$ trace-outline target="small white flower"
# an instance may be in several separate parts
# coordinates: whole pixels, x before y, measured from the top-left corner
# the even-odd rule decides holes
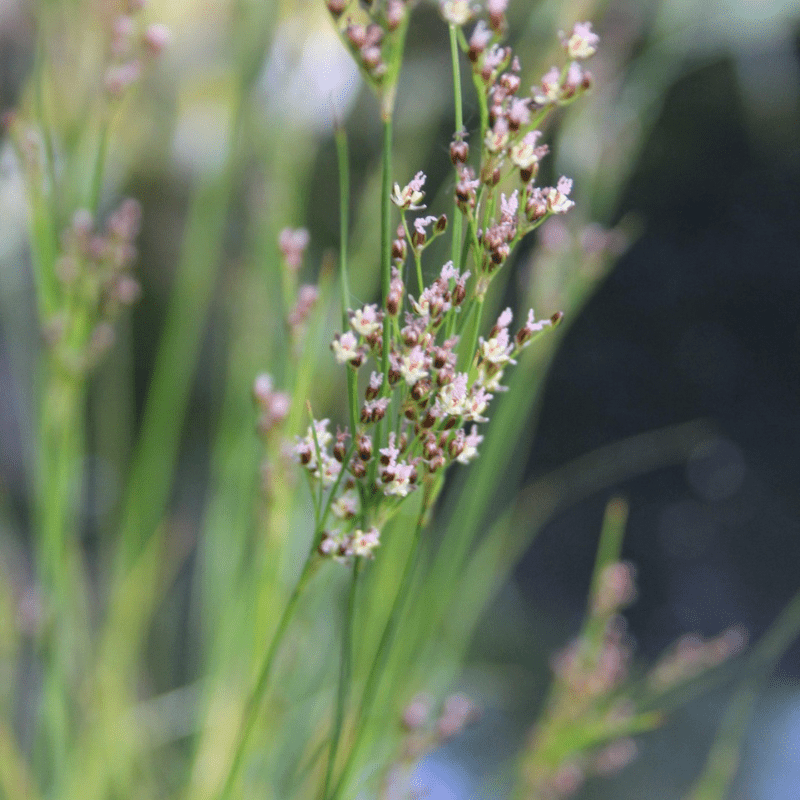
[[[547,193],[547,202],[548,210],[555,214],[562,214],[567,212],[576,204],[568,196],[572,188],[572,180],[562,176],[559,180],[555,189],[551,187]]]
[[[375,304],[362,307],[350,313],[350,325],[355,332],[361,336],[367,337],[380,330],[383,319],[383,315]]]
[[[519,197],[518,190],[515,189],[511,196],[507,198],[504,193],[501,193],[501,222],[508,223],[516,222],[516,218],[519,204]]]
[[[391,198],[393,203],[403,210],[422,210],[426,207],[420,204],[424,198],[424,193],[422,189],[426,181],[426,177],[424,173],[420,171],[415,176],[403,189],[400,189],[399,184],[395,183]]]
[[[474,15],[475,11],[470,5],[468,0],[443,0],[440,3],[440,12],[445,21],[449,24],[461,26],[467,23]]]
[[[456,460],[460,463],[466,464],[475,459],[478,455],[477,447],[483,440],[483,436],[479,435],[477,431],[477,426],[473,425],[469,434],[464,438],[464,448]]]
[[[380,448],[379,452],[387,461],[387,466],[393,466],[396,464],[396,460],[400,453],[400,450],[395,446],[396,438],[396,434],[393,432],[389,432],[388,446],[384,448]]]
[[[493,397],[493,395],[487,392],[483,386],[473,386],[466,403],[466,408],[463,415],[466,420],[470,420],[476,422],[486,422],[489,420],[482,416]]]
[[[374,526],[366,531],[358,529],[354,531],[347,546],[347,554],[350,555],[372,559],[374,558],[374,550],[380,545],[380,531]]]
[[[599,36],[592,31],[592,27],[590,22],[578,22],[574,26],[570,36],[568,38],[562,35],[562,43],[566,51],[569,58],[582,60],[590,57],[597,51],[597,47],[599,43]]]
[[[347,331],[332,342],[331,347],[334,353],[334,356],[337,363],[343,365],[360,356],[358,348],[358,341],[353,332]]]
[[[412,386],[418,381],[428,376],[428,368],[431,361],[421,346],[414,346],[402,360],[400,366],[400,371],[403,378],[409,386]]]
[[[500,366],[510,363],[514,363],[510,356],[513,349],[513,345],[509,343],[509,336],[507,328],[502,328],[497,335],[487,340],[479,339],[480,343],[480,353],[482,358],[491,363]]]
[[[469,43],[470,48],[479,52],[483,52],[491,40],[493,35],[491,31],[484,20],[479,20],[470,36]]]
[[[557,67],[553,67],[543,76],[540,87],[532,87],[532,93],[534,101],[541,105],[547,105],[558,101],[560,93],[560,72]]]
[[[539,162],[541,157],[546,153],[546,147],[537,147],[536,143],[542,133],[536,129],[528,132],[521,140],[512,145],[509,151],[509,156],[513,164],[520,169],[529,169]]]
[[[416,487],[410,482],[415,470],[412,464],[399,463],[393,465],[391,469],[392,479],[383,485],[384,494],[390,496],[405,497]]]
[[[452,382],[444,386],[439,392],[434,405],[434,412],[439,416],[460,416],[466,411],[467,389],[467,379],[468,377],[466,373],[457,373]]]
[[[343,538],[338,529],[328,532],[323,532],[319,547],[319,552],[324,555],[329,556],[334,556],[340,552],[343,544]]]
[[[491,371],[491,375],[488,374],[489,370],[485,369],[485,363],[480,370],[477,382],[488,392],[506,391],[508,387],[502,385],[502,380],[504,373],[504,369],[499,369]],[[508,363],[516,363],[514,360]]]
[[[496,327],[499,329],[507,328],[510,324],[513,319],[513,313],[511,307],[506,307],[502,313],[499,316],[496,323]]]
[[[511,123],[516,126],[514,130],[527,126],[530,121],[530,117],[529,100],[525,98],[514,98],[508,111],[508,118]]]
[[[459,275],[458,270],[454,266],[452,261],[448,261],[443,266],[440,273],[440,279],[445,282],[447,282],[451,279],[458,279]]]
[[[496,121],[493,127],[487,131],[485,139],[485,146],[490,153],[496,154],[501,152],[507,144],[509,139],[509,129],[508,124],[505,118],[501,116]]]
[[[354,486],[345,491],[331,503],[331,512],[339,519],[349,519],[353,517],[358,513],[359,505],[359,498]]]
[[[331,443],[333,436],[327,429],[331,421],[327,418],[320,420],[314,420],[313,423],[317,441],[321,450],[324,449]],[[311,425],[307,429],[306,440],[314,447],[314,440]]]
[[[333,457],[326,454],[327,453],[321,453],[322,459],[321,480],[323,487],[328,488],[334,484],[340,473],[342,468],[342,464]]]

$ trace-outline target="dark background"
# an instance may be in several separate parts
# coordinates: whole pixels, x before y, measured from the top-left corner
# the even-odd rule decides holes
[[[746,129],[732,65],[723,60],[690,73],[672,88],[622,201],[618,214],[633,210],[645,217],[645,231],[621,260],[569,331],[552,367],[531,469],[536,474],[588,450],[643,431],[694,419],[709,419],[719,437],[683,467],[666,468],[614,488],[630,500],[631,510],[624,555],[639,567],[640,598],[628,615],[642,652],[651,655],[688,628],[709,636],[738,621],[756,638],[800,587],[800,257],[800,141],[769,151],[754,147]],[[595,535],[608,492],[573,508],[547,527],[520,568],[519,575],[535,603],[556,608],[566,603],[577,617],[583,609],[583,597],[574,589],[587,586]],[[794,677],[800,673],[800,649],[794,648],[782,664]]]

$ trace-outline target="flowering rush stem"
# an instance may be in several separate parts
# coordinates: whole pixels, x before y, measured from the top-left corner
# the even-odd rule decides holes
[[[381,289],[382,297],[387,298],[391,288],[391,217],[392,157],[392,116],[385,113],[382,120],[383,129],[381,216]],[[388,313],[383,320],[383,328],[381,366],[383,380],[381,393],[385,396],[389,390],[389,358],[390,354],[392,321]],[[383,431],[383,419],[377,421],[373,446],[377,451],[382,443]],[[374,481],[377,462],[373,461],[370,467],[370,482]]]
[[[243,716],[230,766],[223,787],[218,796],[219,800],[228,800],[242,765],[244,756],[257,719],[261,703],[268,687],[274,662],[285,634],[297,608],[298,603],[310,579],[314,562],[312,549],[304,565],[302,572],[286,605],[263,661],[255,683],[246,701]]]
[[[368,723],[387,660],[393,644],[397,629],[413,579],[414,571],[420,550],[421,536],[425,526],[428,512],[439,489],[433,489],[429,496],[425,498],[417,520],[413,538],[400,583],[365,684],[356,719],[354,738],[346,761],[333,792],[329,795],[324,792],[322,800],[338,800],[342,797],[355,764],[363,739],[368,727]]]
[[[335,130],[335,137],[339,175],[340,191],[340,244],[339,261],[342,304],[342,321],[343,327],[347,327],[349,320],[347,311],[350,300],[348,262],[349,208],[349,172],[348,147],[346,131],[343,125],[337,123]],[[348,406],[351,430],[356,431],[358,407],[357,384],[357,375],[355,370],[347,370]]]
[[[356,559],[353,564],[341,646],[340,667],[336,706],[328,760],[322,797],[327,795],[333,775],[334,768],[342,731],[346,704],[351,681],[353,637],[359,574],[361,565],[361,559]]]
[[[449,27],[451,57],[453,74],[455,109],[455,128],[456,134],[463,130],[463,105],[459,59],[458,36],[458,27],[452,22]],[[451,257],[455,270],[461,271],[462,216],[458,209],[457,199],[454,203],[451,249]]]

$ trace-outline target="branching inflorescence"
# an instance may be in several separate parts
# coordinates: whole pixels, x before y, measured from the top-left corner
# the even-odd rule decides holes
[[[594,54],[598,39],[588,23],[579,23],[561,42],[572,61],[560,70],[554,66],[526,96],[521,96],[520,63],[509,48],[499,44],[506,27],[505,2],[489,2],[488,22],[479,20],[467,39],[461,28],[473,18],[475,8],[459,0],[441,3],[441,13],[471,64],[481,111],[480,156],[477,164],[471,163],[466,130],[458,128],[449,149],[454,175],[453,259],[436,269],[436,278],[426,286],[422,260],[428,246],[448,229],[447,215],[425,215],[425,173],[419,172],[403,187],[395,183],[389,197],[401,216],[390,249],[391,266],[381,302],[346,312],[347,329],[336,335],[331,345],[336,362],[351,371],[350,387],[361,387],[362,400],[351,390],[351,424],[329,431],[329,419],[313,420],[305,435],[296,439],[292,452],[311,480],[318,514],[317,553],[341,560],[373,556],[382,528],[403,499],[422,487],[434,498],[445,470],[453,463],[465,464],[477,457],[482,437],[477,424],[488,422],[488,408],[495,394],[503,390],[504,371],[535,338],[561,321],[561,312],[539,321],[530,309],[524,324],[512,332],[512,308],[504,309],[486,336],[479,336],[484,301],[490,282],[522,238],[551,216],[564,214],[573,207],[571,180],[562,176],[553,187],[536,185],[540,161],[549,152],[538,128],[553,110],[571,102],[591,86],[591,76],[578,62]],[[339,0],[329,0],[328,6],[345,43],[379,97],[394,93],[408,4],[394,0],[370,5],[364,21],[355,21],[349,13],[365,13]],[[411,261],[417,290],[407,295],[404,274]],[[256,393],[266,413],[276,392]],[[462,119],[459,98],[456,119]]]

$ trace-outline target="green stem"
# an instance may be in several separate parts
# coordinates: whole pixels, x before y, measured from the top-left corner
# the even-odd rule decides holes
[[[350,300],[348,261],[349,207],[349,169],[347,135],[343,126],[337,124],[335,131],[340,187],[340,250],[339,257],[342,315],[342,328],[345,332],[349,326],[348,308]],[[351,436],[355,439],[357,427],[358,399],[358,384],[356,371],[348,367],[346,371],[348,391],[348,406]]]
[[[383,145],[382,168],[381,201],[381,289],[384,303],[388,295],[391,279],[391,187],[392,165],[392,118],[390,114],[383,117]],[[391,319],[387,313],[384,317],[383,335],[382,370],[384,377],[384,391],[388,392],[389,351],[390,343]]]
[[[465,325],[466,330],[463,338],[463,342],[460,346],[457,367],[458,372],[468,372],[473,362],[476,351],[484,301],[483,297],[479,297],[474,300],[467,311],[468,316]]]
[[[355,722],[354,738],[345,764],[333,792],[329,795],[323,794],[323,800],[338,800],[342,797],[355,764],[357,755],[364,738],[384,669],[395,638],[399,622],[407,600],[420,550],[421,535],[424,528],[427,514],[436,494],[435,489],[426,496],[419,514],[412,542],[398,589],[367,678]]]
[[[463,129],[463,102],[462,98],[457,27],[450,24],[450,44],[454,86],[455,114],[455,132],[457,137]],[[451,252],[451,257],[455,268],[461,272],[461,247],[463,216],[457,205],[454,201]]]
[[[76,592],[78,588],[74,544],[76,540],[77,508],[80,491],[80,464],[84,449],[84,429],[83,422],[85,383],[82,377],[65,373],[54,357],[50,357],[45,366],[46,375],[42,399],[37,497],[38,539],[38,575],[53,619],[45,635],[47,665],[42,696],[42,717],[38,733],[36,758],[49,776],[53,785],[59,785],[66,763],[66,748],[70,739],[68,701],[70,690],[68,667],[74,656],[77,630]]]
[[[225,800],[229,797],[242,765],[244,755],[255,725],[263,698],[268,688],[274,662],[290,622],[297,608],[299,600],[311,576],[314,557],[313,543],[300,576],[284,610],[260,668],[256,681],[246,700],[243,721],[239,731],[230,767],[224,784],[219,796],[219,800]]]
[[[390,393],[388,375],[392,320],[386,309],[386,302],[391,280],[391,199],[392,153],[392,118],[391,111],[384,109],[382,117],[383,131],[382,173],[381,190],[381,294],[384,311],[381,368],[383,376],[383,382],[381,391],[384,396]],[[376,454],[382,443],[385,420],[381,420],[376,424],[373,448]],[[378,459],[374,457],[370,464],[368,476],[368,486],[372,485],[375,479]]]
[[[342,635],[340,666],[336,705],[333,729],[322,797],[326,797],[330,786],[343,727],[344,712],[351,680],[352,666],[352,648],[358,580],[361,560],[357,556],[354,561],[344,627]]]
[[[91,186],[89,204],[89,209],[93,216],[97,214],[102,186],[109,141],[110,135],[110,120],[107,118],[102,121],[95,161]]]

